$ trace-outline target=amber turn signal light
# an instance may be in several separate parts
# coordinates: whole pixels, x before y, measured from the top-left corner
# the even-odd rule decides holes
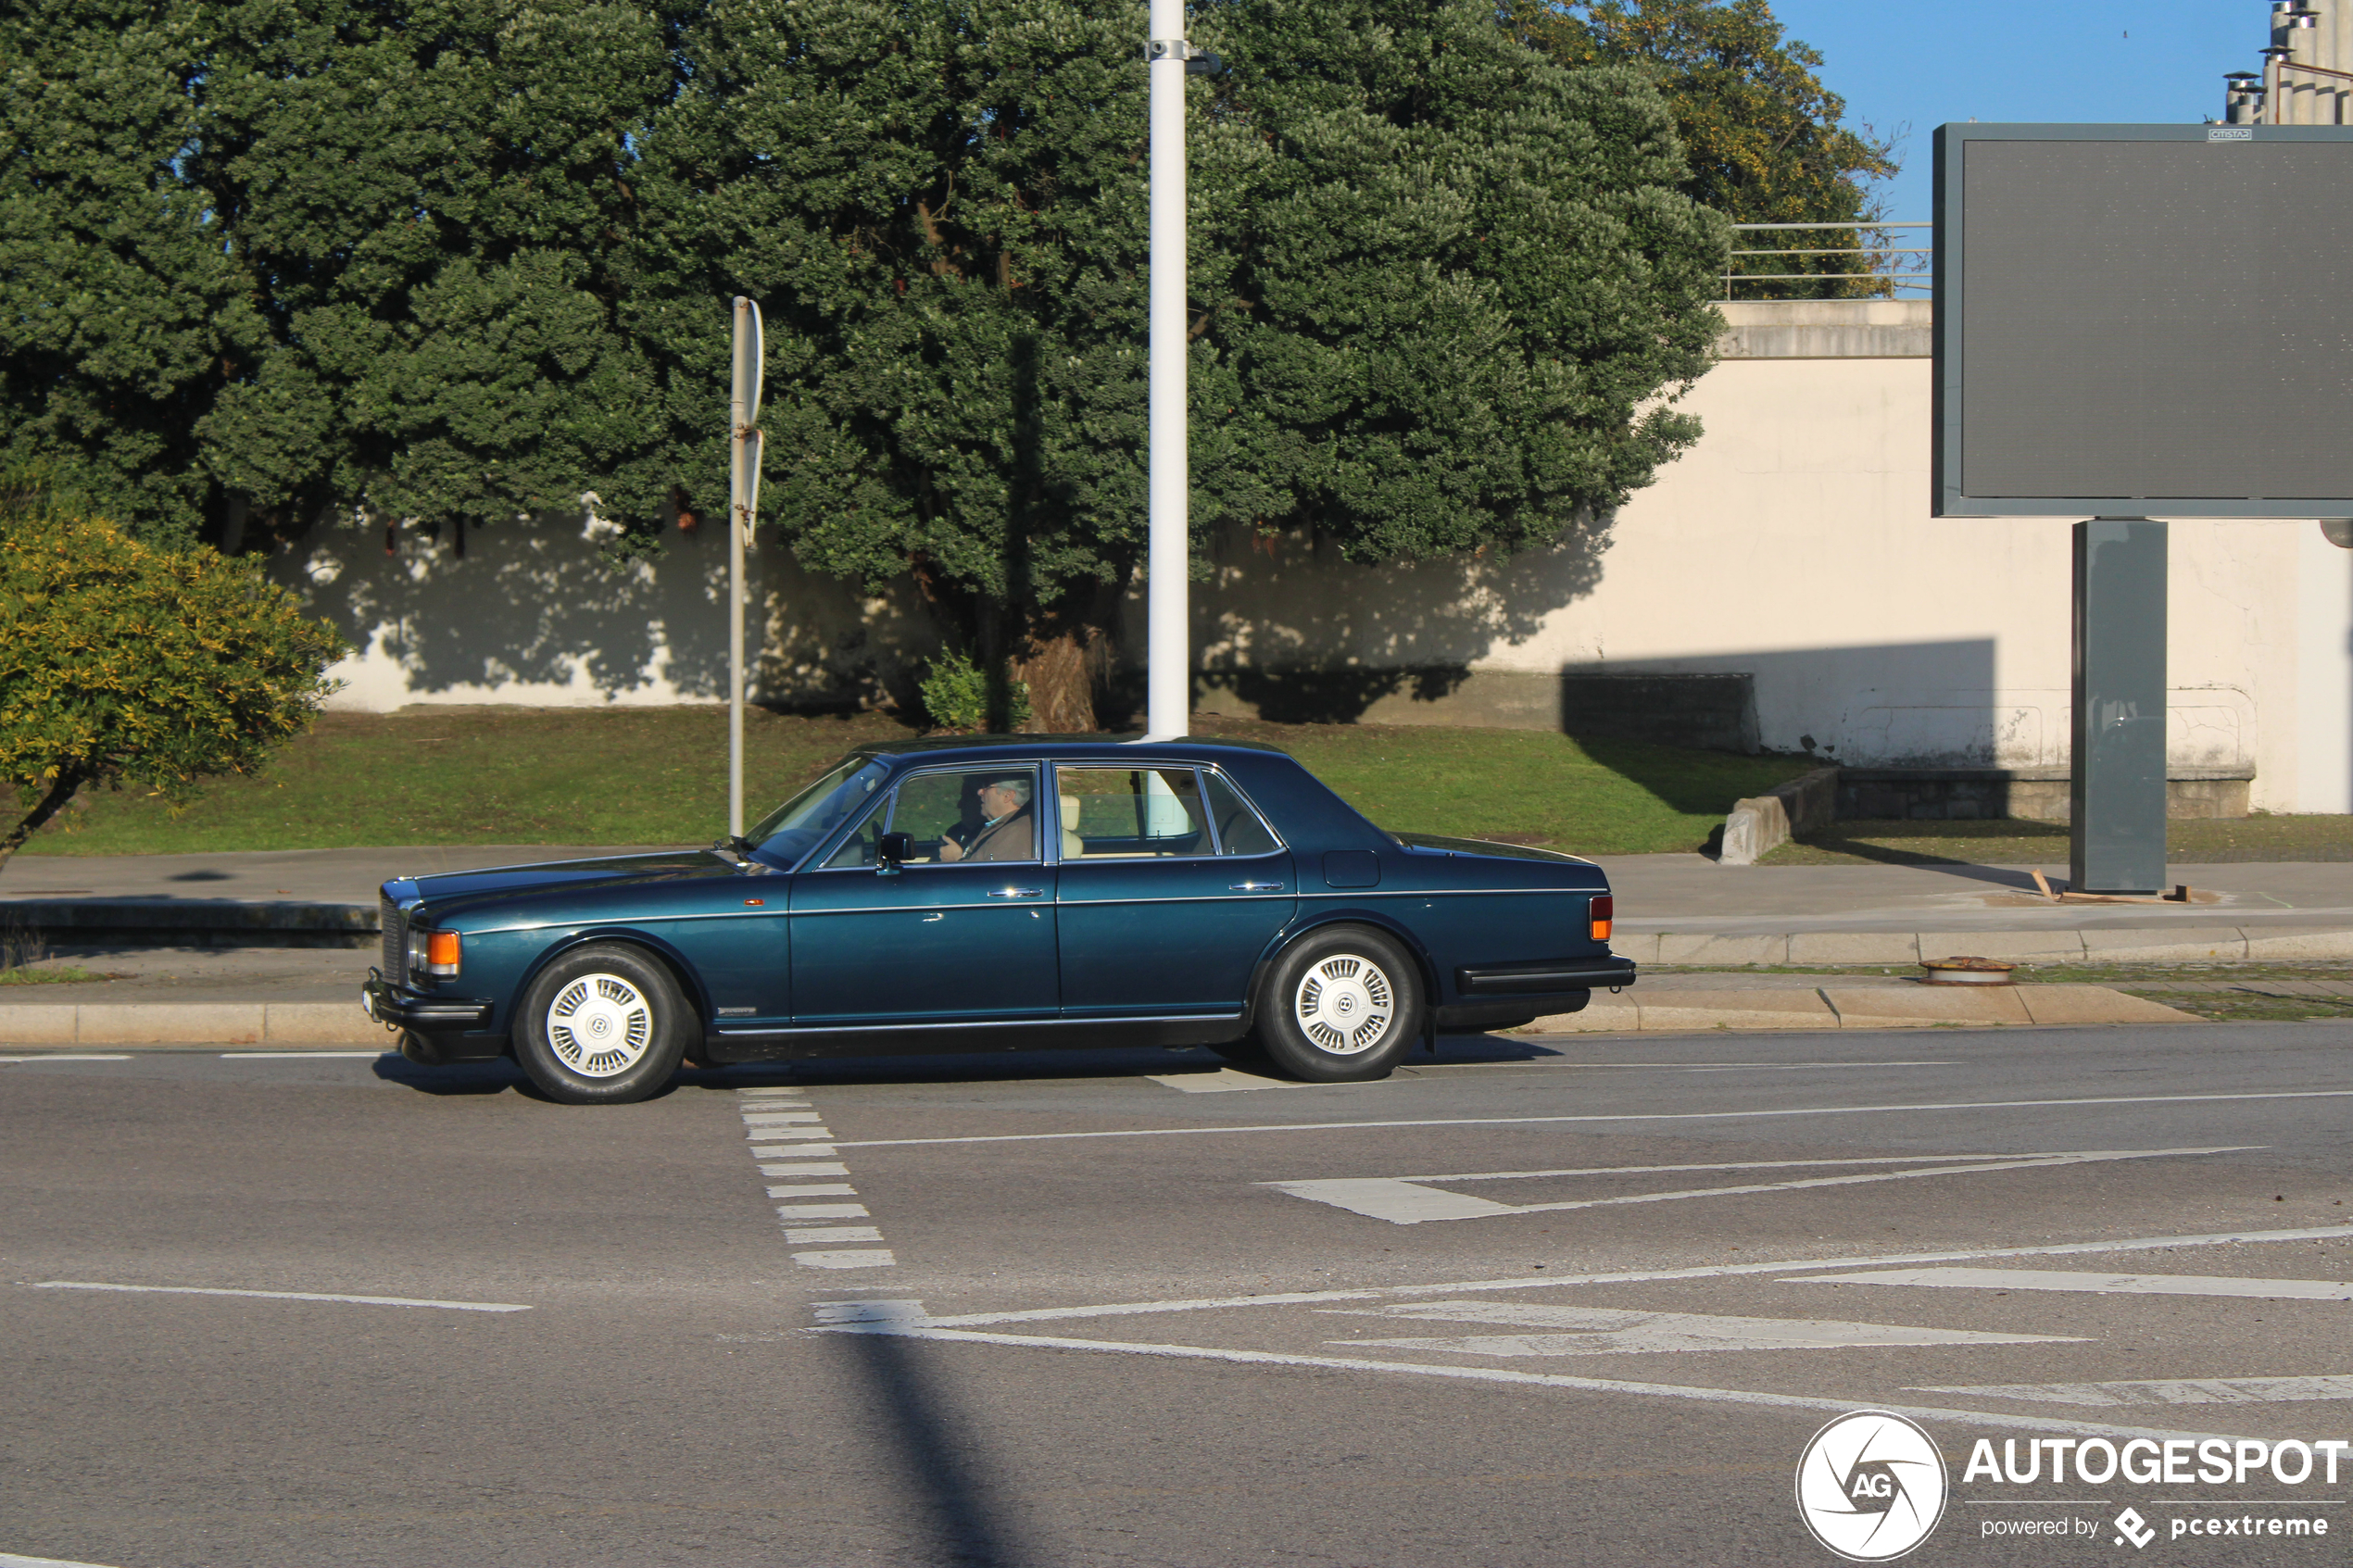
[[[454,976],[459,972],[460,962],[460,934],[453,930],[437,930],[430,933],[427,939],[427,972],[438,976]]]
[[[1589,912],[1591,941],[1607,943],[1611,937],[1614,920],[1614,896],[1604,895],[1592,898]]]

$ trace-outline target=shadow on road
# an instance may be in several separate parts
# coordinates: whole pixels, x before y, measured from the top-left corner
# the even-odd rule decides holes
[[[1004,1514],[996,1480],[988,1474],[985,1449],[950,1402],[933,1349],[921,1341],[890,1334],[862,1333],[830,1336],[862,1377],[871,1396],[860,1404],[885,1451],[891,1453],[904,1480],[909,1501],[922,1508],[938,1546],[928,1561],[1007,1568],[1027,1561]]]

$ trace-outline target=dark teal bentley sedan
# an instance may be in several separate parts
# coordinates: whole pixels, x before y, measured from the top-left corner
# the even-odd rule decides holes
[[[1012,736],[907,742],[855,751],[744,836],[706,848],[393,880],[383,886],[383,963],[364,988],[371,1015],[403,1031],[403,1052],[425,1064],[512,1055],[547,1095],[570,1102],[631,1101],[657,1090],[684,1061],[705,1065],[877,1051],[937,1051],[1105,1045],[1203,1046],[1317,1082],[1378,1079],[1436,1031],[1504,1027],[1583,1007],[1592,988],[1631,985],[1636,966],[1608,950],[1614,903],[1600,868],[1564,853],[1387,832],[1371,823],[1284,752],[1242,742]]]

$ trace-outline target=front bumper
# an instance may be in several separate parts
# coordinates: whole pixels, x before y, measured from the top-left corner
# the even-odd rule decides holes
[[[385,1024],[447,1042],[446,1037],[486,1029],[493,1012],[493,1003],[483,999],[444,997],[398,986],[384,979],[380,970],[371,970],[369,980],[363,984],[361,1003],[370,1017]]]

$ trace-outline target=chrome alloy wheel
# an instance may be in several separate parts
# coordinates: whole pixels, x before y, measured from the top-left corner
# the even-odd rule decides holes
[[[548,1006],[545,1021],[547,1039],[556,1057],[571,1071],[589,1078],[608,1078],[625,1072],[643,1058],[652,1038],[652,1008],[644,995],[631,983],[615,974],[599,972],[578,976],[561,989]]]
[[[1301,979],[1294,999],[1294,1015],[1301,1032],[1321,1050],[1332,1055],[1352,1056],[1370,1049],[1384,1040],[1396,1013],[1395,995],[1388,975],[1372,960],[1343,952],[1327,958],[1312,966]]]

